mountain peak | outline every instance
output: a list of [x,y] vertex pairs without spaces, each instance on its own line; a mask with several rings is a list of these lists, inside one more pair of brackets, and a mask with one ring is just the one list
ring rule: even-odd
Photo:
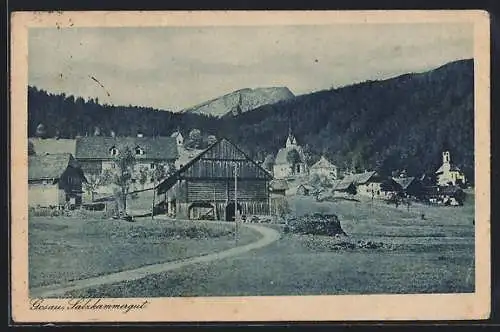
[[263,105],[276,103],[281,101],[290,99],[295,97],[293,93],[286,87],[264,87],[260,88],[245,88],[237,90],[219,97],[184,110],[183,112],[189,113],[209,115],[219,117],[233,115],[235,116]]

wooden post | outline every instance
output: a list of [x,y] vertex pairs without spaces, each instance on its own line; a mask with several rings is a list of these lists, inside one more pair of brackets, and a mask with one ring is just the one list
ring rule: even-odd
[[155,201],[156,187],[155,189],[156,185],[155,187],[156,182],[154,178],[153,179],[153,195],[152,206],[151,219],[154,220],[154,213]]
[[214,220],[218,220],[217,213],[216,196],[216,191],[215,184],[214,182],[213,198],[214,214]]
[[238,244],[239,236],[238,214],[237,201],[237,175],[238,167],[236,161],[234,164],[234,184],[235,188],[234,197],[234,201],[235,207],[234,205],[235,211],[235,232],[236,244]]

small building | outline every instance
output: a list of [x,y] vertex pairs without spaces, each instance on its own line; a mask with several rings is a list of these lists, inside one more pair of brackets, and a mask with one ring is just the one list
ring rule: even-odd
[[178,131],[173,132],[170,137],[174,138],[176,142],[177,146],[183,146],[184,140],[183,136],[180,131],[181,130],[176,130]]
[[61,207],[67,205],[76,207],[81,205],[82,197],[82,184],[86,179],[80,166],[71,154],[67,153],[55,154],[28,156],[28,201],[30,207]]
[[300,184],[299,186],[298,184],[296,191],[296,195],[307,196],[311,195],[313,193],[314,189],[312,186],[305,184]]
[[445,186],[449,185],[454,186],[462,186],[466,185],[466,178],[464,173],[460,169],[460,168],[455,165],[451,162],[451,157],[449,151],[444,151],[442,155],[442,164],[439,168],[435,173],[437,178],[437,184],[440,186]]
[[[297,144],[297,141],[290,130],[288,137],[286,141],[285,147],[279,150],[274,161],[273,170],[274,177],[277,179],[281,179],[293,176],[300,176],[308,174],[308,168],[305,155],[301,146]],[[291,158],[296,160],[290,160]]]
[[362,173],[358,173],[353,176],[354,180],[353,181],[357,188],[357,194],[365,196],[376,197],[380,197],[384,195],[381,185],[382,181],[381,177],[374,171],[366,171]]
[[231,221],[235,219],[236,210],[242,215],[268,215],[269,211],[271,174],[249,157],[238,147],[226,139],[219,139],[216,143],[205,150],[159,184],[157,188],[158,198],[166,202],[169,214],[180,219],[211,219]]
[[309,173],[312,174],[316,174],[321,177],[327,177],[327,178],[336,180],[338,176],[338,170],[337,166],[333,165],[326,157],[322,156],[321,156],[320,160],[314,164],[309,168]]
[[288,184],[285,180],[279,179],[275,179],[270,182],[270,192],[271,198],[285,196],[286,192],[289,188]]

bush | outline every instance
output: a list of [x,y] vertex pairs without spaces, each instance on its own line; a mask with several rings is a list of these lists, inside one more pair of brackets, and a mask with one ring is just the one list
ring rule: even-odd
[[322,235],[332,236],[339,235],[346,235],[342,228],[339,220],[337,216],[333,214],[324,214],[317,213],[310,215],[306,215],[302,217],[298,218],[294,217],[287,219],[286,225],[284,231],[299,234]]
[[30,216],[45,217],[53,217],[58,216],[63,214],[63,211],[59,211],[56,207],[30,207],[28,211],[28,215]]

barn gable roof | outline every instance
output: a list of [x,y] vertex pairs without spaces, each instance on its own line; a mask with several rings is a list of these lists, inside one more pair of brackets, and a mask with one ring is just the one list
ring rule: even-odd
[[68,167],[72,167],[79,168],[78,164],[71,154],[67,153],[62,153],[58,154],[38,155],[28,156],[28,180],[58,179],[65,172]]
[[136,156],[137,159],[168,160],[175,160],[179,155],[175,138],[171,137],[104,137],[96,136],[94,137],[83,137],[76,140],[76,150],[75,155],[77,159],[89,159],[108,160],[114,158],[110,153],[110,149],[114,147],[120,151],[127,148],[134,149],[139,146],[145,153]]
[[[212,161],[249,162],[257,170],[259,177],[268,180],[272,180],[272,175],[260,165],[252,159],[244,152],[234,144],[225,138],[221,138],[183,166],[169,177],[156,186],[159,194],[163,193],[171,188],[173,185],[196,165],[198,165],[202,162],[207,161],[214,162]],[[227,177],[233,177],[234,175],[232,168],[229,168]],[[198,175],[202,175],[199,172]]]

